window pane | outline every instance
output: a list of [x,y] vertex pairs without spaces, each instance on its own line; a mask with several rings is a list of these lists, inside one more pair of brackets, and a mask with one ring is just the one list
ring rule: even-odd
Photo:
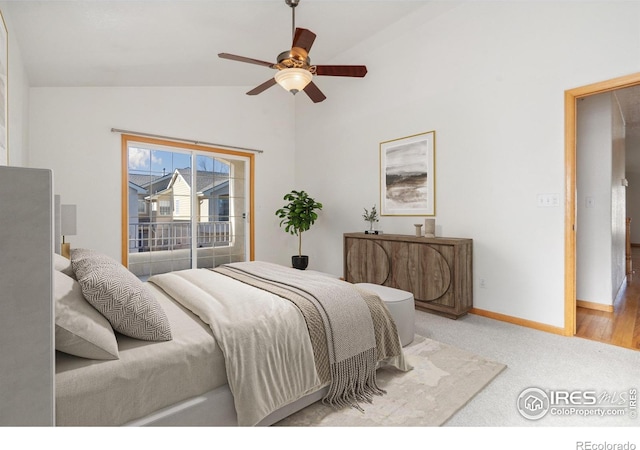
[[[129,269],[136,275],[144,278],[156,274],[189,267],[191,258],[190,197],[190,163],[191,159],[190,154],[130,144],[128,166],[129,188]],[[135,211],[131,205],[136,205]]]
[[[243,261],[247,259],[247,231],[245,174],[247,163],[244,159],[211,152],[199,152],[188,150],[173,150],[164,147],[130,142],[128,149],[129,212],[128,242],[130,271],[143,278],[158,273],[191,268],[193,248],[197,250],[195,266],[210,268],[228,262]],[[193,157],[195,170],[190,166]]]

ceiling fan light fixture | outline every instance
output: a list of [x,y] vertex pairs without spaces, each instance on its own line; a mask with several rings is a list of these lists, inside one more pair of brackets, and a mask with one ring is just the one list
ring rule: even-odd
[[286,90],[294,94],[304,89],[311,81],[313,76],[311,72],[305,69],[299,68],[286,68],[278,71],[275,75],[276,82]]

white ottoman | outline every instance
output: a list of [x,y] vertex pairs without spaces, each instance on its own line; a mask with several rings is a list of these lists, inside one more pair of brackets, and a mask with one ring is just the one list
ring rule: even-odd
[[413,293],[389,287],[370,283],[357,283],[356,285],[378,295],[388,308],[396,324],[401,344],[403,347],[409,344],[413,341],[415,332],[415,307]]

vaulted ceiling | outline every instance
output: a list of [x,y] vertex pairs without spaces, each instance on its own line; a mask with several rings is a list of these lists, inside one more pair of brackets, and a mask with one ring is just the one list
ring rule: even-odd
[[[0,6],[10,17],[12,29],[18,42],[31,86],[201,86],[258,85],[273,75],[273,69],[219,59],[217,53],[226,52],[275,63],[279,52],[290,49],[292,40],[292,9],[282,0],[142,0],[117,0],[105,1],[83,0],[13,0],[0,2]],[[349,61],[340,57],[342,53],[389,25],[428,3],[424,1],[326,0],[301,0],[295,11],[296,26],[312,30],[317,36],[310,56],[313,64],[366,64],[366,61]]]
[[[217,53],[226,52],[275,63],[278,53],[290,48],[292,37],[292,10],[283,0],[116,0],[105,1],[84,0],[0,0],[0,7],[9,17],[12,32],[18,44],[31,87],[80,86],[257,86],[274,75],[272,69],[218,58]],[[295,14],[296,26],[312,29],[317,35],[311,54],[313,64],[367,64],[367,60],[350,61],[345,55],[347,51],[384,28],[432,2],[416,0],[301,0]],[[628,141],[635,146],[627,154],[628,168],[640,173],[640,86],[617,91],[627,128]]]

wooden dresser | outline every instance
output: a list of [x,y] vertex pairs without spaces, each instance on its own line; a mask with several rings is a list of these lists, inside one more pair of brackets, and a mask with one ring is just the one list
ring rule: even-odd
[[472,261],[472,239],[452,238],[427,238],[408,235],[386,234],[345,233],[343,249],[344,253],[344,276],[347,281],[354,283],[372,283],[392,287],[413,293],[417,308],[441,314],[451,318],[457,318],[467,313],[472,306],[473,300]]

